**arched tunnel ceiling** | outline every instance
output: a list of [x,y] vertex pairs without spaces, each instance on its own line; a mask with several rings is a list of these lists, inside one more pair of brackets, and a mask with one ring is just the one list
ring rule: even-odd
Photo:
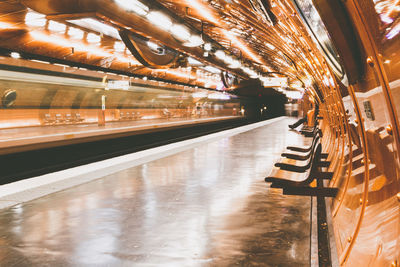
[[[303,90],[304,86],[309,87],[317,80],[323,80],[324,73],[320,71],[324,61],[313,44],[299,17],[290,1],[267,0],[158,0],[139,1],[135,0],[0,0],[0,48],[94,66],[127,73],[215,89],[220,79],[217,69],[233,74],[241,80],[247,80],[252,78],[265,79],[272,77],[288,77],[287,88]],[[124,47],[118,34],[122,29],[158,45],[155,50],[162,56],[162,47],[175,50],[181,55],[176,64],[167,69],[145,66]],[[168,17],[176,25],[185,26],[193,36],[201,36],[203,41],[197,45],[189,45],[176,37],[173,30],[164,30],[162,24],[149,20],[149,14],[153,12],[160,12]],[[138,3],[146,6],[144,15],[131,10],[131,6],[137,8]],[[83,31],[82,40],[72,35],[73,29],[78,34]],[[89,20],[100,24],[92,26],[81,22]],[[218,51],[224,51],[225,60],[218,57]],[[188,63],[188,57],[195,59],[194,63]],[[208,44],[212,44],[210,49],[204,48]]]

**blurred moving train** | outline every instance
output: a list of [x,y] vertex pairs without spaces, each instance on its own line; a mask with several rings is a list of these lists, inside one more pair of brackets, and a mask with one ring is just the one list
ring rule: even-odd
[[[37,55],[37,59],[67,63],[71,66],[78,64],[124,73],[131,77],[151,77],[188,85],[191,90],[173,90],[166,93],[156,86],[138,87],[133,83],[131,91],[105,90],[105,83],[102,79],[78,84],[67,78],[53,85],[26,74],[26,79],[11,79],[12,73],[2,72],[1,87],[3,98],[1,124],[5,127],[19,124],[38,125],[97,120],[100,107],[106,104],[105,121],[163,116],[194,116],[200,105],[200,114],[215,115],[240,115],[243,106],[235,97],[228,100],[204,98],[194,101],[205,92],[194,90],[194,86],[217,90],[218,73],[222,73],[225,90],[241,97],[251,98],[257,110],[272,103],[280,92],[297,92],[305,106],[310,101],[319,103],[324,150],[329,153],[330,170],[334,175],[328,186],[339,188],[339,194],[329,202],[339,264],[343,266],[400,266],[400,125],[399,121],[400,97],[400,2],[393,0],[214,0],[167,1],[77,0],[1,0],[0,5],[0,45],[4,59],[19,65],[19,55]],[[199,61],[189,68],[187,61],[189,56]],[[13,109],[5,108],[16,98]]]
[[[238,97],[220,92],[176,85],[155,83],[151,84],[140,84],[137,80],[119,76],[114,74],[104,74],[103,78],[78,75],[70,75],[77,70],[73,68],[69,71],[69,77],[65,77],[65,66],[64,73],[60,72],[55,75],[32,73],[11,71],[5,70],[0,70],[0,91],[3,107],[0,119],[0,129],[18,127],[97,123],[104,124],[109,122],[179,118],[202,118],[224,116],[241,116],[243,112]],[[114,76],[120,80],[111,80],[106,78]],[[87,73],[91,72],[83,70]]]

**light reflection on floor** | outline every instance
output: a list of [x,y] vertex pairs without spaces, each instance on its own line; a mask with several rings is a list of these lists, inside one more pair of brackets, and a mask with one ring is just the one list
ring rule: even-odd
[[200,146],[183,152],[111,175],[104,178],[11,208],[0,211],[0,266],[233,266],[309,266],[309,198],[282,196],[278,190],[268,190],[263,180],[285,145],[302,143],[297,133],[286,131],[288,120],[282,120],[261,128]]

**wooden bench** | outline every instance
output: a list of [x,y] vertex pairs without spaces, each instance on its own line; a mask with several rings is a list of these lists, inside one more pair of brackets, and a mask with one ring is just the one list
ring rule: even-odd
[[75,113],[74,116],[74,120],[77,122],[81,122],[85,120],[81,117],[80,113]]
[[64,120],[61,114],[57,113],[59,114],[55,114],[55,121],[56,123],[60,123],[64,122]]
[[[299,147],[287,146],[289,147],[285,148],[291,152],[286,152],[281,154],[281,156],[290,159],[298,160],[299,161],[303,161],[309,159],[310,156],[311,158],[312,150],[315,147],[316,141],[317,143],[321,136],[321,133],[318,131],[314,136],[310,146],[308,147]],[[329,155],[326,153],[321,153],[321,158],[326,159]],[[298,152],[297,154],[294,154],[293,151]]]
[[[318,126],[319,119],[320,120],[324,118],[320,116],[317,116],[315,119],[315,121],[313,123],[314,126],[309,126],[305,125],[301,128],[300,133],[306,137],[310,137],[314,136],[316,130],[317,130],[321,131]],[[321,138],[322,136],[322,131],[321,133]]]
[[[270,176],[265,178],[266,183],[271,183],[270,188],[279,188],[283,189],[283,194],[288,195],[320,196],[325,197],[335,197],[338,192],[338,188],[324,187],[322,183],[318,180],[330,180],[333,176],[333,172],[322,171],[322,167],[329,167],[330,162],[322,160],[328,156],[322,152],[322,146],[320,142],[319,134],[317,134],[312,143],[309,150],[309,153],[305,155],[295,155],[294,158],[301,158],[296,160],[296,164],[292,164],[281,162],[275,164],[275,167],[279,167],[279,169],[285,171],[280,177]],[[307,152],[308,148],[297,148],[296,150]],[[312,186],[314,181],[317,181],[318,186],[316,187]],[[289,172],[289,174],[285,176],[285,172]]]
[[[285,162],[286,160],[284,159],[280,162],[276,163],[274,166],[284,170],[295,172],[304,172],[310,168],[311,166],[313,154],[315,152],[315,148],[316,146],[319,142],[320,138],[318,134],[313,139],[313,140],[310,147],[309,146],[309,151],[304,154],[296,154],[286,153],[280,154],[284,157],[290,159],[295,159],[297,164],[296,165],[287,163]],[[291,148],[293,147],[289,147],[289,149]]]
[[45,124],[51,124],[55,123],[55,119],[51,117],[51,115],[47,113],[43,115],[45,116],[44,117],[43,120]]
[[70,113],[66,113],[68,114],[65,114],[65,122],[68,123],[72,123],[73,121],[72,117]]

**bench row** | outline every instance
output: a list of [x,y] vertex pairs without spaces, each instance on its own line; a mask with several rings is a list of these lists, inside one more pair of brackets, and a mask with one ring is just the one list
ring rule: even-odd
[[316,126],[309,129],[302,129],[302,135],[312,139],[310,147],[287,147],[288,152],[283,153],[281,161],[275,164],[278,169],[274,170],[271,176],[265,178],[265,182],[270,183],[270,188],[279,188],[283,189],[283,194],[290,195],[320,196],[325,197],[335,197],[338,192],[338,188],[324,187],[323,180],[331,180],[334,173],[326,171],[330,164],[330,162],[326,160],[328,158],[328,154],[322,152],[322,143],[321,145],[322,131]]

